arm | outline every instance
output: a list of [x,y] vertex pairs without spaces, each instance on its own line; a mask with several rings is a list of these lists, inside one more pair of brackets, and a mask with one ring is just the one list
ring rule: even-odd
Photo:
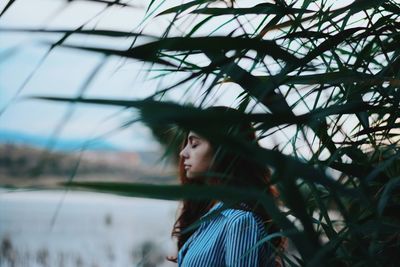
[[256,219],[254,217],[251,213],[246,213],[234,219],[227,224],[226,248],[225,260],[226,266],[243,267],[247,266],[250,267],[254,267],[259,266],[259,247],[251,248],[260,240],[259,231]]

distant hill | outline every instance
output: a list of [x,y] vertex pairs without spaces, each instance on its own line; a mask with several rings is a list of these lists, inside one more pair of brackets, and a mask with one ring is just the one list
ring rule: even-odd
[[55,151],[49,151],[35,147],[25,145],[7,144],[0,144],[0,186],[12,185],[15,186],[30,186],[39,185],[50,186],[62,181],[66,181],[72,177],[74,180],[85,181],[117,181],[146,183],[169,184],[177,183],[176,168],[173,164],[160,160],[162,153],[159,151],[135,152],[89,150],[80,155],[78,152]]
[[[52,143],[52,150],[61,151],[74,151],[78,150],[85,145],[86,140],[82,139],[60,139],[54,140],[42,136],[38,136],[14,131],[0,130],[0,144],[7,144],[24,145],[33,147],[46,149]],[[122,151],[123,149],[110,144],[107,141],[97,140],[92,142],[87,143],[85,149],[85,150],[102,151]]]

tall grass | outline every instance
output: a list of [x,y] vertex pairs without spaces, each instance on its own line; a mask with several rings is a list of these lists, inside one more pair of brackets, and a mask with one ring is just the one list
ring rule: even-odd
[[[81,28],[53,30],[35,29],[2,29],[2,31],[26,31],[44,33],[63,33],[65,38],[52,44],[52,48],[60,46],[147,62],[165,78],[178,72],[186,75],[182,80],[143,100],[39,97],[44,100],[88,104],[112,105],[139,110],[143,121],[149,126],[171,155],[175,156],[180,137],[173,126],[198,130],[208,137],[215,137],[219,122],[244,120],[253,122],[262,138],[279,138],[280,142],[272,148],[258,148],[241,140],[223,139],[222,144],[269,166],[274,170],[272,180],[280,189],[282,202],[287,210],[283,211],[262,191],[245,191],[238,188],[131,184],[119,184],[107,182],[77,183],[73,185],[118,194],[166,199],[199,198],[239,199],[258,198],[298,251],[298,255],[285,255],[285,262],[290,266],[396,266],[400,260],[399,217],[400,153],[399,149],[400,53],[400,6],[397,1],[362,0],[338,8],[334,1],[276,1],[272,2],[210,1],[189,1],[165,10],[160,9],[160,1],[150,1],[147,22],[156,15],[169,17],[170,24],[165,31],[156,36],[150,36],[143,31],[127,32],[96,29],[86,30]],[[231,83],[239,86],[242,90],[237,107],[243,115],[215,114],[204,110],[206,100],[217,90],[229,90]],[[106,49],[101,47],[64,44],[64,40],[70,35],[94,35],[112,38],[134,36],[135,40],[129,49]],[[204,91],[199,105],[167,101],[163,96],[175,89],[200,83]],[[174,29],[185,27],[179,35]],[[108,6],[120,5],[118,0]],[[2,13],[14,2],[10,1]]]

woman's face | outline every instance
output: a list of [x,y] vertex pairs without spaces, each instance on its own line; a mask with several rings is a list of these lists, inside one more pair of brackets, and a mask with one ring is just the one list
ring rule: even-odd
[[205,172],[208,171],[212,161],[213,155],[211,144],[205,139],[201,137],[194,132],[190,131],[187,137],[187,143],[185,147],[181,151],[179,155],[182,157],[187,178],[192,178]]

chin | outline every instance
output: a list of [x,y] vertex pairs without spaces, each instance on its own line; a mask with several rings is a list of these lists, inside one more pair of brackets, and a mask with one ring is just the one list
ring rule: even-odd
[[204,177],[195,173],[187,173],[186,176],[186,178],[190,180],[199,182],[203,181]]

